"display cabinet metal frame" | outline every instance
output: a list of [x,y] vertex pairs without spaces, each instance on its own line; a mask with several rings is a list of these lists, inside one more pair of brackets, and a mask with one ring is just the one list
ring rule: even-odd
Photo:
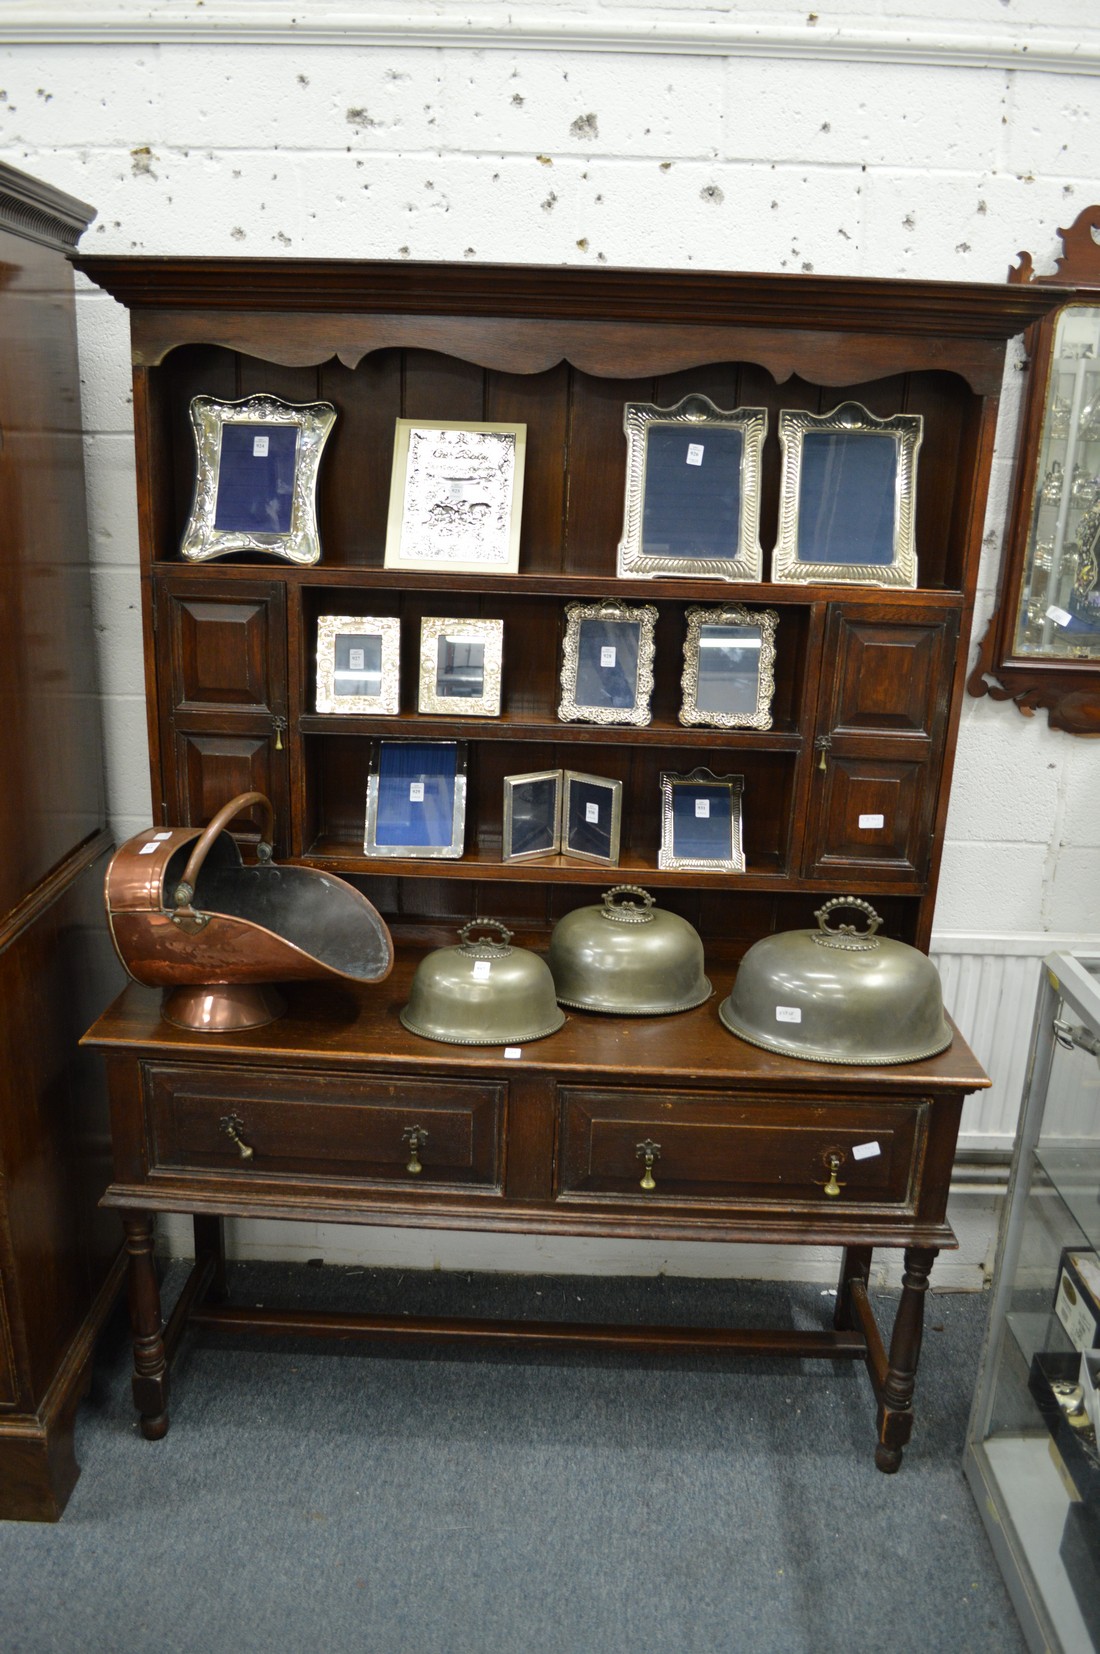
[[1052,1372],[1071,1374],[1080,1358],[1054,1309],[1061,1261],[1067,1248],[1100,1249],[1100,1068],[1100,957],[1053,954],[1044,961],[1037,999],[1026,1088],[997,1253],[990,1315],[967,1438],[965,1470],[1031,1649],[1076,1654],[1100,1646],[1100,1467],[1063,1419],[1047,1379]]
[[[1025,288],[1036,280],[1061,291],[1062,303],[1037,320],[1024,336],[1030,368],[1019,428],[1012,494],[996,601],[968,686],[971,695],[1011,701],[1026,715],[1045,708],[1050,726],[1078,735],[1100,735],[1100,348],[1100,346],[1100,204],[1085,208],[1069,228],[1059,229],[1063,250],[1053,273],[1036,278],[1031,255],[1022,251],[1008,281]],[[1092,345],[1059,349],[1067,325],[1078,318]],[[1073,610],[1084,600],[1094,624],[1077,628]]]

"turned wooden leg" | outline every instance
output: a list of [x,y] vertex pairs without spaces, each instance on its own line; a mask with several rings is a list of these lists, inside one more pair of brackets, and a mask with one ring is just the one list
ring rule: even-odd
[[879,1441],[875,1455],[876,1466],[884,1473],[894,1473],[900,1468],[903,1450],[910,1438],[913,1424],[912,1402],[923,1333],[924,1305],[930,1271],[939,1249],[915,1247],[905,1250],[902,1294],[892,1331],[886,1375],[883,1381],[879,1411]]
[[873,1250],[869,1247],[850,1247],[843,1250],[834,1315],[834,1329],[839,1330],[850,1330],[859,1324],[853,1314],[851,1299],[851,1285],[854,1280],[860,1280],[866,1288],[868,1284]]
[[154,1224],[150,1213],[126,1214],[123,1219],[129,1263],[128,1296],[134,1356],[132,1391],[142,1433],[149,1440],[161,1439],[168,1430],[168,1379],[159,1288],[154,1259]]
[[194,1214],[193,1221],[194,1244],[196,1260],[210,1259],[211,1273],[205,1296],[216,1302],[225,1302],[227,1295],[225,1270],[224,1225],[221,1215]]

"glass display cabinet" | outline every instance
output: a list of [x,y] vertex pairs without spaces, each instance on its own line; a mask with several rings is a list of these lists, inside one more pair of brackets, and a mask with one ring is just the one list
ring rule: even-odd
[[1031,1648],[1073,1654],[1100,1649],[1100,1454],[1097,1449],[1100,1357],[1100,957],[1052,955],[1046,960],[1035,1017],[1027,1089],[998,1250],[993,1303],[966,1447],[965,1470]]
[[[997,603],[968,687],[973,695],[1013,700],[1025,714],[1046,706],[1050,724],[1076,734],[1100,734],[1100,242],[1100,205],[1085,209],[1069,230],[1059,230],[1065,250],[1055,273],[1042,281],[1067,285],[1066,302],[1036,324],[1026,336],[1031,379],[1024,400],[1013,494]],[[1009,280],[1022,283],[1033,280],[1032,258],[1024,253]]]

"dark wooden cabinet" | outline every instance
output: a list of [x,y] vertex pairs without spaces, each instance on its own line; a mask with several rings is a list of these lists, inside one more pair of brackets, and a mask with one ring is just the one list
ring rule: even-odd
[[118,1228],[97,1206],[111,1167],[106,1097],[101,1064],[77,1042],[123,980],[103,927],[101,890],[107,850],[89,569],[72,273],[67,256],[92,214],[83,204],[0,164],[0,250],[4,274],[0,300],[0,656],[0,1183],[0,1519],[54,1520],[59,1516],[78,1474],[73,1451],[73,1418],[90,1373],[93,1343],[122,1280]]
[[[722,1030],[713,1001],[688,1015],[651,1021],[570,1015],[565,1029],[506,1064],[498,1052],[433,1045],[403,1031],[396,1017],[417,958],[473,917],[502,919],[525,945],[543,948],[557,919],[617,881],[640,882],[700,930],[717,988],[759,937],[808,925],[821,901],[836,894],[871,895],[890,936],[928,947],[1006,342],[1053,302],[1042,289],[731,274],[324,262],[93,258],[80,267],[130,308],[154,795],[161,825],[204,822],[230,794],[257,786],[275,800],[285,855],[354,880],[389,920],[400,958],[391,982],[332,1013],[321,997],[299,990],[288,1019],[231,1047],[167,1030],[152,995],[134,988],[90,1037],[111,1052],[116,1168],[109,1197],[128,1221],[138,1333],[136,1391],[148,1435],[167,1428],[164,1344],[150,1263],[151,1212],[195,1211],[201,1223],[197,1281],[166,1337],[169,1348],[220,1266],[210,1221],[222,1212],[598,1234],[816,1242],[847,1246],[835,1329],[797,1350],[865,1358],[880,1402],[880,1465],[896,1469],[908,1427],[922,1293],[935,1249],[951,1242],[945,1202],[962,1095],[985,1080],[960,1040],[945,1059],[888,1070],[827,1069],[755,1053]],[[854,399],[878,416],[923,415],[916,504],[917,590],[616,577],[625,483],[624,403],[677,404],[688,392],[769,412],[762,467],[761,542],[771,548],[778,514],[780,409],[822,412]],[[232,399],[260,391],[335,405],[338,419],[319,474],[320,562],[307,568],[235,557],[189,567],[177,559],[195,474],[187,404],[199,392]],[[518,574],[401,573],[383,567],[395,418],[525,422],[528,442]],[[465,853],[455,861],[371,860],[362,849],[370,745],[384,736],[464,740],[470,748]],[[606,597],[658,607],[653,718],[647,727],[565,724],[556,716],[565,602]],[[773,724],[767,732],[683,727],[678,720],[686,607],[734,602],[779,613]],[[554,766],[579,768],[623,782],[621,857],[616,869],[560,858],[514,863],[502,860],[503,777]],[[698,767],[744,776],[745,874],[658,869],[661,773]],[[314,688],[318,622],[329,614],[398,617],[402,636],[401,711],[391,718],[318,713]],[[419,621],[427,615],[504,621],[503,712],[498,719],[417,715]],[[907,1247],[907,1287],[889,1354],[865,1305],[871,1246]]]

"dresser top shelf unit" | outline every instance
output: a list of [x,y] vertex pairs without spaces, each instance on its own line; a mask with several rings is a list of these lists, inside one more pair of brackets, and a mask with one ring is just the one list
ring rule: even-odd
[[[151,757],[158,822],[202,824],[229,795],[257,789],[275,801],[281,855],[352,877],[384,913],[400,944],[443,936],[470,917],[498,917],[537,946],[565,910],[592,901],[594,885],[647,881],[701,930],[709,956],[734,961],[757,936],[810,923],[819,900],[842,892],[878,899],[889,933],[928,946],[1006,343],[1059,300],[1057,289],[743,273],[339,261],[87,257],[78,268],[130,308]],[[821,413],[851,399],[881,419],[903,412],[924,418],[916,491],[917,589],[617,576],[627,462],[623,415],[628,400],[673,406],[689,393],[768,411],[760,484],[760,537],[768,575],[779,510],[781,410]],[[263,391],[293,402],[332,401],[338,416],[319,471],[321,561],[310,567],[240,556],[194,565],[177,556],[195,477],[188,404],[199,393],[232,400]],[[524,423],[528,450],[517,574],[401,572],[384,566],[395,419]],[[465,856],[455,861],[367,858],[361,844],[371,743],[384,738],[466,741],[469,755]],[[658,606],[654,716],[648,726],[565,723],[556,717],[564,604],[607,598]],[[779,614],[773,728],[760,732],[679,725],[684,613],[691,604],[769,606]],[[591,771],[623,782],[623,835],[618,867],[575,861],[505,862],[501,851],[502,777],[552,766]],[[700,766],[744,775],[745,874],[658,870],[661,773]],[[396,616],[402,631],[401,713],[395,718],[318,714],[314,684],[318,621],[323,614]],[[416,659],[424,616],[504,618],[504,685],[500,719],[418,715]],[[237,827],[246,849],[257,835],[247,820]]]

